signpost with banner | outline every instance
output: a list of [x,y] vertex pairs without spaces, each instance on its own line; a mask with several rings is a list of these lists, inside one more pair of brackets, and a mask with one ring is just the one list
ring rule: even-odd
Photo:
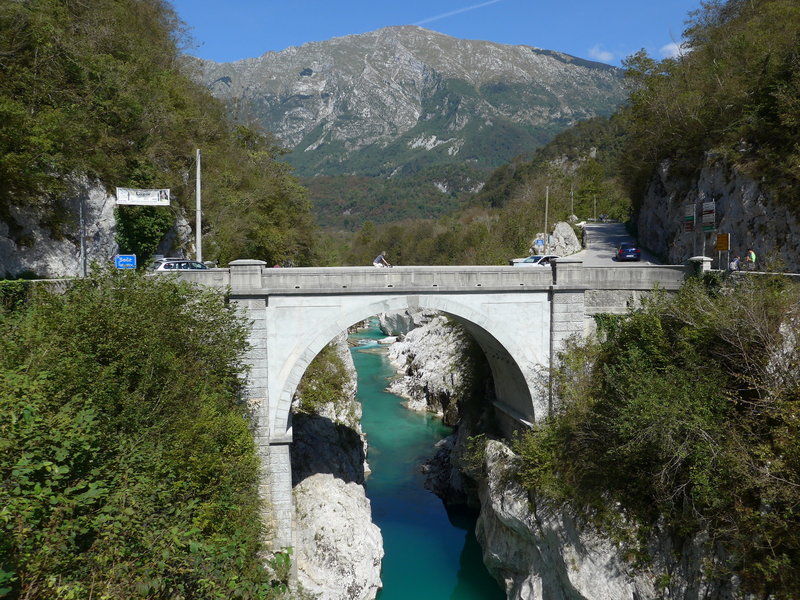
[[170,189],[134,189],[117,187],[116,190],[117,205],[137,205],[160,206],[170,206]]

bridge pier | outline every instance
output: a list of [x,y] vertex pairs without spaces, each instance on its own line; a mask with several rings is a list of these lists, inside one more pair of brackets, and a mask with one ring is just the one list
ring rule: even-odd
[[230,264],[231,299],[251,324],[248,339],[250,347],[245,358],[250,367],[246,382],[248,404],[254,415],[255,427],[254,437],[260,464],[261,473],[259,485],[259,495],[262,501],[262,519],[270,530],[273,551],[277,552],[294,546],[294,524],[295,516],[292,493],[292,477],[290,456],[291,430],[276,432],[272,430],[270,416],[268,391],[269,387],[267,310],[268,299],[261,291],[261,275],[266,262],[254,260],[239,260]]

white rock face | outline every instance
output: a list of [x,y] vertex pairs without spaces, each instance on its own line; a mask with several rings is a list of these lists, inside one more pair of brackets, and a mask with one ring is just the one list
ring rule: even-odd
[[[0,222],[0,277],[17,276],[27,272],[42,278],[78,277],[91,270],[93,264],[110,265],[119,250],[116,240],[116,221],[114,215],[116,199],[101,186],[84,179],[73,184],[74,194],[63,200],[63,206],[59,207],[59,232],[47,225],[46,212],[40,208],[26,207],[10,207],[11,222]],[[156,253],[171,256],[181,255],[179,249],[188,247],[191,239],[191,227],[183,215],[178,215],[174,226],[159,244]],[[81,252],[81,210],[83,214],[83,232],[85,243],[85,256]],[[138,257],[139,262],[148,257]]]
[[294,488],[297,519],[297,545],[296,558],[300,583],[304,589],[324,600],[372,600],[382,585],[380,578],[380,568],[383,555],[382,539],[379,528],[370,521],[371,508],[363,487],[355,483],[346,483],[330,474],[320,473],[306,478]]
[[446,423],[453,424],[458,420],[458,410],[453,393],[463,390],[469,381],[471,362],[463,358],[469,355],[471,339],[460,326],[455,325],[442,315],[435,315],[427,322],[408,332],[404,339],[390,346],[389,359],[403,376],[393,381],[389,387],[390,391],[408,400],[409,409],[426,412],[431,412],[443,417]]
[[370,504],[363,486],[366,464],[366,440],[361,428],[361,405],[355,400],[356,372],[348,346],[346,334],[342,333],[332,343],[349,374],[344,400],[321,406],[316,415],[296,414],[293,420],[294,440],[291,451],[296,517],[296,560],[299,584],[306,590],[325,600],[371,600],[381,587],[380,570],[383,553],[382,539],[379,528],[372,523]]
[[[760,267],[774,259],[780,260],[790,271],[797,272],[800,268],[800,224],[795,216],[784,207],[777,206],[756,182],[737,171],[729,168],[720,160],[708,157],[705,166],[691,183],[670,177],[670,165],[668,161],[663,162],[649,187],[638,218],[640,244],[666,258],[668,263],[679,264],[691,257],[702,253],[702,234],[699,230],[692,233],[683,231],[684,205],[715,200],[718,233],[731,233],[732,251],[744,257],[744,252],[751,247],[756,251]],[[714,258],[716,267],[715,235],[709,234],[706,239],[706,255]],[[700,229],[698,210],[696,230]]]
[[[11,217],[15,223],[13,235],[11,223],[0,222],[0,276],[16,276],[26,272],[45,278],[75,277],[82,274],[84,261],[88,271],[92,263],[108,264],[119,251],[115,240],[116,226],[113,213],[115,198],[107,194],[104,188],[82,181],[75,186],[75,195],[64,200],[61,230],[57,235],[52,228],[42,224],[45,213],[42,209],[10,206]],[[81,255],[80,238],[81,233],[80,220],[81,205],[83,205],[83,217],[86,247],[85,261]]]
[[605,539],[591,533],[581,532],[570,515],[561,510],[533,509],[526,492],[506,475],[512,456],[511,451],[499,442],[489,441],[486,452],[486,478],[479,490],[482,508],[476,529],[477,538],[483,549],[484,563],[498,581],[504,582],[508,598],[523,600],[547,600],[579,598],[594,600],[616,600],[657,597],[655,590],[646,580],[641,581],[628,575],[625,564],[619,560],[615,548]]
[[582,250],[582,246],[573,229],[567,222],[557,222],[552,233],[554,243],[550,253],[560,256],[568,256],[576,253]]
[[397,312],[381,313],[379,316],[379,327],[384,334],[391,336],[404,336],[414,329],[428,322],[436,313],[428,311],[421,311],[406,310]]

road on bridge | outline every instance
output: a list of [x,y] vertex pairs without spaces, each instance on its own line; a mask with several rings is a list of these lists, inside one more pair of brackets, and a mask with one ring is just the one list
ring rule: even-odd
[[585,228],[585,249],[580,252],[569,257],[583,260],[585,266],[630,266],[640,264],[662,264],[653,255],[642,249],[641,261],[614,261],[615,250],[620,242],[636,242],[635,238],[628,233],[623,223],[586,223]]

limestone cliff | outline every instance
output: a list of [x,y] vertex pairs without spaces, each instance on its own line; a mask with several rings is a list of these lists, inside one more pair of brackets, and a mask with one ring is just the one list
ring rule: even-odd
[[475,366],[470,358],[475,352],[475,343],[460,326],[443,315],[431,313],[417,319],[421,324],[407,333],[402,340],[390,345],[389,359],[402,375],[390,384],[389,391],[407,399],[408,407],[413,410],[432,412],[442,417],[446,424],[455,425],[459,419],[458,397],[468,393],[472,383]]
[[[698,222],[694,232],[684,232],[683,222],[685,206],[714,200],[716,204],[716,225],[719,233],[730,233],[733,251],[743,256],[748,247],[755,249],[759,258],[759,268],[769,267],[779,262],[791,271],[800,271],[800,225],[797,214],[775,202],[760,184],[739,171],[730,167],[720,158],[709,154],[699,173],[691,179],[672,176],[670,161],[664,161],[650,183],[638,214],[637,220],[640,243],[672,264],[680,264],[690,257],[702,253],[703,241],[699,220],[699,207],[695,206]],[[709,234],[706,238],[706,255],[716,258],[715,235]]]
[[[72,194],[61,199],[58,210],[54,214],[53,207],[43,208],[32,206],[21,207],[11,206],[8,215],[0,221],[0,277],[15,277],[30,275],[42,278],[59,278],[78,277],[88,272],[93,264],[110,265],[119,250],[116,240],[116,223],[114,213],[116,201],[103,187],[86,179],[72,182]],[[161,242],[155,253],[166,255],[181,255],[179,249],[188,247],[191,236],[191,229],[184,216],[178,214],[174,226]],[[81,249],[81,236],[85,241]]]
[[[58,223],[43,210],[35,207],[10,207],[8,217],[0,223],[0,276],[15,277],[28,273],[40,277],[58,278],[79,276],[94,262],[108,264],[118,251],[115,239],[116,227],[113,210],[116,200],[101,187],[84,181],[74,185],[74,194],[63,200],[63,208],[58,217]],[[81,221],[85,243],[85,252],[81,253]]]
[[363,486],[365,467],[366,443],[360,424],[361,406],[355,399],[356,375],[344,332],[332,342],[348,373],[348,381],[343,398],[316,408],[313,414],[304,414],[299,411],[303,401],[301,397],[294,398],[293,441],[291,450],[296,518],[296,546],[295,559],[298,571],[298,580],[304,590],[326,600],[371,600],[381,587],[380,570],[383,553],[382,539],[379,528],[372,523],[370,505]]

